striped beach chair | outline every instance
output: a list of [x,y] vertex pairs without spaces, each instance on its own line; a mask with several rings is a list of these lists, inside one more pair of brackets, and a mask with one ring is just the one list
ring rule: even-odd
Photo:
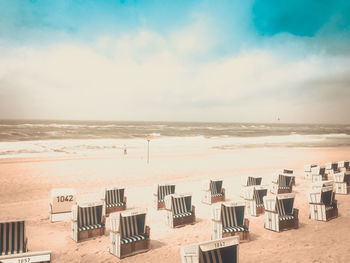
[[220,203],[213,205],[212,210],[212,239],[214,240],[236,235],[239,236],[241,241],[249,241],[249,220],[245,216],[245,201],[239,201],[237,202],[230,202]]
[[5,263],[20,262],[51,262],[51,251],[29,252],[28,253],[27,244],[26,229],[24,220],[18,221],[0,222],[0,262]]
[[329,177],[333,176],[333,174],[338,172],[338,162],[330,162],[325,164],[325,175],[326,173],[327,177]]
[[251,187],[247,187],[244,193],[244,199],[246,203],[246,205],[247,213],[253,216],[259,216],[259,215],[264,213],[264,210],[263,197],[267,195],[268,190],[268,186],[249,186]]
[[292,192],[292,188],[293,188],[292,184],[292,180],[293,176],[291,175],[284,174],[278,173],[273,178],[271,186],[271,193],[275,194],[290,193]]
[[241,188],[240,197],[243,198],[244,198],[244,196],[245,188],[248,187],[257,185],[261,185],[262,181],[262,177],[254,176],[242,176],[241,179]]
[[294,171],[293,169],[285,168],[284,169],[280,169],[278,173],[289,176],[292,176],[292,180],[291,185],[294,186],[295,186],[295,180]]
[[265,228],[274,231],[279,232],[288,229],[297,229],[299,225],[298,213],[298,209],[294,209],[294,205],[295,193],[286,193],[288,194],[268,195],[263,198],[264,202],[265,216]]
[[316,220],[323,221],[327,221],[334,218],[338,217],[338,209],[337,202],[335,199],[335,194],[333,191],[333,181],[329,181],[325,183],[321,182],[312,186],[308,193],[308,198],[310,209],[310,218]]
[[346,194],[350,193],[350,171],[342,171],[344,172],[339,172],[334,174],[333,176],[335,188],[335,193],[340,194]]
[[104,235],[105,231],[105,218],[103,206],[103,202],[87,203],[78,203],[72,207],[72,239],[76,241],[76,242],[93,237]]
[[315,164],[308,164],[304,166],[304,178],[307,179],[311,179],[312,172],[312,168],[314,168],[318,166]]
[[202,185],[202,202],[208,204],[217,203],[215,202],[225,201],[225,188],[222,187],[224,181],[220,180],[205,180]]
[[146,221],[147,209],[134,209],[129,211],[118,212],[110,214],[110,244],[109,249],[110,253],[111,253],[119,258],[122,258],[147,251],[151,249],[150,242],[150,228],[146,225]]
[[183,226],[189,224],[193,224],[195,221],[195,206],[192,205],[192,195],[188,194],[173,194],[165,196],[165,202],[166,216],[167,224],[173,228],[176,227]]
[[154,201],[155,209],[157,210],[166,208],[165,207],[165,196],[176,193],[175,192],[175,184],[158,184],[157,187],[157,193],[154,193]]
[[311,169],[311,179],[312,183],[321,182],[319,181],[324,181],[328,180],[328,176],[326,172],[326,168],[324,167],[316,166]]
[[219,240],[215,240],[203,242],[186,246],[181,247],[181,257],[182,263],[238,263],[239,253],[239,237],[235,236],[230,236],[232,237],[223,238]]
[[101,191],[103,192],[103,196],[102,200],[104,204],[104,207],[106,216],[107,216],[111,213],[119,211],[126,210],[126,207],[127,199],[125,195],[125,187],[107,187],[109,188],[105,188]]

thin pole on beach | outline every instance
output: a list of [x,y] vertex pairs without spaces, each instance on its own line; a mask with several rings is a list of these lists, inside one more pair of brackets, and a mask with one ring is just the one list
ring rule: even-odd
[[147,164],[149,164],[149,146],[151,138],[152,138],[151,135],[147,135],[146,137],[147,143],[148,141],[147,154]]

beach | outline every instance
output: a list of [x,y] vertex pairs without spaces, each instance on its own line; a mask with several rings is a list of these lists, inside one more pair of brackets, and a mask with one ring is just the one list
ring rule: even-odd
[[[150,163],[147,164],[147,145],[145,141],[133,141],[138,147],[129,146],[127,155],[123,154],[121,148],[116,147],[106,152],[94,152],[51,156],[9,157],[0,159],[0,220],[26,219],[27,225],[28,246],[30,251],[52,250],[52,262],[181,262],[180,253],[181,246],[209,240],[211,236],[210,206],[200,203],[202,181],[209,178],[222,178],[228,201],[239,200],[241,176],[250,175],[259,175],[263,177],[263,184],[270,184],[273,174],[280,168],[293,168],[296,176],[296,186],[292,189],[296,194],[294,207],[299,209],[299,229],[277,233],[264,229],[264,216],[254,217],[248,215],[250,222],[250,242],[240,244],[239,249],[240,262],[348,262],[350,258],[350,249],[348,245],[350,241],[350,196],[336,195],[339,207],[339,217],[326,223],[309,219],[309,207],[306,194],[311,182],[304,179],[303,168],[305,164],[312,163],[323,165],[327,162],[349,159],[350,147],[270,147],[225,149],[213,146],[211,140],[187,143],[179,139],[165,145],[161,139],[150,142]],[[101,187],[120,185],[126,186],[127,208],[148,207],[147,222],[151,229],[151,251],[120,260],[109,252],[109,222],[107,217],[105,235],[78,243],[71,240],[71,222],[50,223],[49,212],[50,192],[52,188],[75,188],[79,198],[93,198],[99,194]],[[156,190],[156,185],[163,182],[176,183],[176,192],[193,193],[193,203],[196,207],[196,224],[175,229],[169,228],[165,222],[165,211],[155,211],[153,204],[153,194]],[[131,141],[125,140],[126,145],[132,145]]]

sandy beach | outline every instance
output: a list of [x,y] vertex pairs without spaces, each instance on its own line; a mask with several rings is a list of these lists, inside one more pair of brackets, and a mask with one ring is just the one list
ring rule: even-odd
[[[339,206],[339,217],[326,223],[310,220],[306,193],[310,183],[303,178],[303,165],[309,163],[323,164],[327,162],[348,159],[350,154],[350,147],[332,148],[257,148],[224,150],[201,146],[196,149],[183,147],[169,149],[158,147],[156,141],[152,147],[150,164],[146,163],[145,150],[129,149],[128,155],[124,156],[120,150],[103,154],[70,155],[53,157],[7,158],[0,160],[0,220],[23,219],[27,221],[28,244],[31,251],[52,250],[52,262],[180,262],[180,246],[210,240],[211,233],[210,206],[200,203],[202,180],[209,178],[223,178],[228,200],[238,200],[240,191],[240,175],[263,175],[263,184],[269,184],[275,171],[281,168],[293,168],[296,176],[296,185],[293,190],[296,194],[295,207],[299,209],[300,229],[277,233],[264,229],[264,216],[256,217],[247,216],[250,221],[250,233],[251,241],[240,245],[240,262],[348,262],[350,258],[350,249],[348,245],[350,241],[350,196],[336,195]],[[107,218],[106,235],[76,244],[71,238],[70,222],[49,223],[49,206],[50,192],[51,188],[70,187],[75,188],[78,194],[78,199],[98,193],[103,186],[125,185],[128,201],[127,205],[128,209],[135,207],[148,207],[147,223],[151,228],[151,251],[120,260],[108,252],[109,240],[109,223]],[[196,207],[197,224],[171,230],[165,223],[164,211],[156,211],[153,207],[153,194],[158,182],[172,182],[177,184],[177,192],[189,192],[193,194],[193,203]]]

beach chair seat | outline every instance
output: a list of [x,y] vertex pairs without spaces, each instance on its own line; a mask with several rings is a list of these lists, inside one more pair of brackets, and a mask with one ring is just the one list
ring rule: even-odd
[[167,224],[173,228],[176,227],[183,226],[189,224],[193,224],[195,221],[195,206],[192,205],[192,196],[189,194],[172,194],[165,197],[166,220]]
[[27,242],[25,222],[24,220],[16,221],[0,222],[0,262],[4,263],[19,262],[40,262],[42,263],[47,262],[51,262],[51,251],[28,252],[28,247]]
[[110,187],[102,189],[102,196],[103,196],[102,200],[104,204],[104,212],[107,217],[109,214],[114,212],[126,210],[127,198],[125,195],[125,187],[117,186],[112,186],[114,187]]
[[181,247],[181,262],[185,263],[238,263],[239,261],[239,237],[235,236],[231,236],[223,239],[208,241]]
[[77,242],[86,239],[98,236],[104,235],[105,231],[105,219],[103,206],[103,202],[87,203],[78,203],[72,207],[72,239]]
[[157,193],[154,193],[154,205],[156,210],[165,209],[165,196],[176,193],[175,192],[175,190],[176,186],[173,184],[158,184],[157,187]]
[[341,172],[333,174],[334,184],[335,193],[338,194],[346,194],[350,193],[350,172],[344,171]]
[[110,214],[110,244],[109,249],[110,253],[120,258],[131,256],[140,253],[145,252],[150,250],[150,228],[146,225],[146,221],[147,209],[132,209],[134,210],[127,211],[117,212]]
[[246,187],[245,192],[244,190],[243,195],[245,202],[248,215],[249,214],[253,216],[259,216],[259,215],[264,213],[264,210],[263,197],[267,195],[268,189],[268,188],[269,187],[260,185],[261,186],[254,186]]
[[249,220],[245,216],[245,201],[240,201],[238,202],[229,202],[219,203],[213,206],[212,211],[212,239],[214,240],[236,235],[240,237],[240,241],[249,241]]
[[333,190],[333,182],[328,182],[325,184],[320,183],[312,185],[308,193],[308,198],[310,209],[310,213],[309,217],[312,219],[322,221],[327,221],[334,218],[338,217],[338,209],[337,202],[335,199],[335,194]]
[[290,174],[283,174],[279,173],[275,175],[274,175],[271,186],[271,193],[275,194],[290,193],[292,192],[292,188],[293,188],[292,184],[292,180],[294,176]]
[[202,203],[209,204],[211,204],[222,201],[225,201],[225,188],[222,187],[224,181],[220,180],[204,180],[202,184]]
[[265,216],[265,225],[264,223],[265,228],[274,231],[278,232],[283,231],[289,229],[297,229],[299,225],[299,221],[298,216],[299,210],[294,208],[294,204],[295,194],[293,193],[285,193],[287,194],[268,195],[263,198],[264,202]]

